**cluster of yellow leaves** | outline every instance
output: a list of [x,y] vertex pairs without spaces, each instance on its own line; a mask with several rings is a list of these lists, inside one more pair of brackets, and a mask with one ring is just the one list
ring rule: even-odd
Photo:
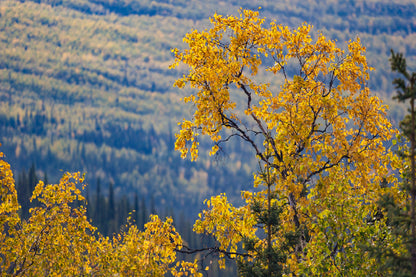
[[235,208],[228,202],[225,194],[212,197],[210,200],[205,200],[205,203],[210,210],[204,210],[202,214],[199,214],[199,219],[195,222],[194,229],[195,233],[206,233],[214,235],[214,236],[220,244],[220,250],[225,251],[219,253],[220,261],[219,259],[220,267],[225,268],[225,257],[224,252],[231,253],[230,258],[235,258],[239,242],[242,242],[243,238],[254,238],[256,229],[254,226],[256,223],[256,218],[251,213],[248,206],[244,206],[239,208]]
[[[188,85],[196,90],[195,94],[183,99],[195,106],[193,117],[180,123],[181,129],[175,147],[185,157],[190,152],[193,161],[198,157],[197,139],[198,135],[208,135],[216,144],[228,133],[220,131],[227,129],[247,141],[266,170],[271,171],[269,180],[273,180],[272,191],[277,193],[280,205],[286,207],[281,215],[282,231],[272,239],[278,245],[282,239],[278,236],[301,226],[309,231],[310,241],[301,246],[302,252],[293,248],[285,267],[296,275],[302,274],[319,275],[323,272],[340,272],[342,268],[354,268],[359,271],[350,271],[352,275],[362,276],[371,271],[372,260],[360,261],[362,254],[356,245],[366,238],[370,238],[377,233],[377,229],[369,226],[364,219],[374,211],[377,199],[386,191],[398,196],[395,177],[392,172],[399,164],[398,158],[385,147],[384,143],[397,134],[386,116],[386,108],[378,97],[372,96],[366,84],[371,68],[366,62],[365,49],[358,39],[347,42],[347,50],[338,48],[335,42],[320,34],[313,40],[310,25],[304,24],[295,30],[272,22],[269,27],[263,27],[264,19],[260,19],[258,12],[243,9],[239,17],[215,15],[211,18],[212,28],[208,30],[190,32],[183,40],[190,47],[182,51],[174,50],[176,58],[173,68],[181,62],[189,66],[189,72],[174,84],[180,88]],[[235,225],[237,219],[252,218],[249,207],[233,208],[222,195],[207,202],[209,207],[195,225],[196,231],[214,233],[225,249],[239,240],[240,233],[252,233],[253,224],[242,227]],[[258,81],[256,77],[260,69],[271,73],[270,77],[284,78],[284,82],[279,89],[272,90],[272,83]],[[266,187],[271,184],[261,176],[255,176],[255,186]],[[259,201],[268,195],[264,192],[252,196]],[[380,185],[384,179],[392,185],[386,188]],[[218,148],[215,144],[210,153],[214,154]],[[259,135],[263,137],[263,143],[257,143]],[[380,228],[385,226],[385,222],[378,222]],[[322,255],[328,252],[335,255]]]
[[196,262],[176,261],[176,250],[182,247],[182,239],[176,231],[172,224],[173,220],[169,217],[164,223],[159,219],[157,215],[152,215],[150,221],[145,226],[145,232],[140,232],[134,225],[116,236],[111,242],[108,238],[101,237],[96,244],[98,254],[94,262],[93,272],[101,274],[106,271],[109,275],[122,273],[125,276],[163,276],[169,272],[174,276],[200,276]]
[[36,201],[40,204],[30,210],[30,217],[27,221],[19,219],[19,208],[12,172],[9,165],[0,158],[0,274],[18,276],[116,276],[165,276],[168,272],[175,276],[201,276],[196,262],[176,261],[176,250],[182,248],[182,239],[173,227],[171,217],[164,222],[154,214],[146,225],[144,231],[139,231],[135,225],[127,226],[125,230],[111,239],[100,235],[87,219],[85,206],[74,207],[74,201],[84,201],[80,188],[84,183],[84,177],[79,173],[65,173],[58,184],[46,185],[40,180],[34,191],[31,201]]
[[2,272],[7,269],[11,266],[10,258],[15,257],[14,252],[19,250],[13,248],[15,238],[14,238],[9,235],[14,233],[20,221],[18,213],[20,206],[18,205],[17,194],[14,184],[13,174],[10,168],[9,164],[2,160],[4,154],[0,152],[0,214],[0,249],[11,248],[11,253],[2,253],[3,251],[0,252],[1,265]]

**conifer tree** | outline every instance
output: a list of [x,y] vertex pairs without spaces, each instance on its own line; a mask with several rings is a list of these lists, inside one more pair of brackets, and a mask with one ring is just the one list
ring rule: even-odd
[[114,194],[114,187],[113,183],[110,183],[109,188],[109,192],[108,209],[108,220],[114,220],[115,216],[115,211]]
[[108,227],[108,232],[111,236],[111,234],[116,232],[118,228],[116,220],[116,211],[114,195],[114,186],[112,182],[110,182],[109,187],[108,206],[108,210],[106,218],[104,218],[105,223]]
[[100,200],[101,200],[101,182],[100,178],[97,179],[96,190],[96,198],[95,205],[94,218],[98,225],[102,224],[101,223],[100,220],[101,208],[101,204],[102,204]]
[[400,75],[392,81],[398,92],[393,98],[401,102],[409,104],[409,112],[400,123],[400,127],[402,131],[401,137],[406,140],[407,145],[399,148],[399,154],[403,160],[401,191],[403,196],[398,199],[391,194],[385,194],[379,202],[381,210],[380,216],[385,216],[387,217],[391,232],[385,235],[394,237],[395,244],[388,244],[383,240],[377,240],[373,251],[380,261],[384,259],[384,263],[379,263],[381,270],[390,276],[416,276],[416,204],[415,155],[416,139],[415,128],[416,120],[415,116],[416,78],[416,72],[408,72],[406,61],[402,53],[395,53],[392,49],[390,59],[392,72],[396,72]]
[[47,172],[44,172],[44,182],[45,184],[49,184],[49,182]]
[[21,207],[21,217],[25,219],[28,218],[29,212],[29,206],[30,202],[29,201],[31,193],[27,175],[24,169],[18,175],[17,183],[18,201],[20,203]]
[[35,165],[33,162],[29,170],[28,175],[28,180],[30,187],[30,194],[34,189],[35,187],[38,182],[38,178],[36,174],[36,170]]
[[140,203],[140,220],[139,225],[138,225],[140,229],[143,229],[145,224],[147,220],[148,215],[148,211],[147,211],[145,199],[142,196],[142,199]]
[[139,226],[139,204],[138,195],[136,191],[134,194],[134,219],[137,226]]

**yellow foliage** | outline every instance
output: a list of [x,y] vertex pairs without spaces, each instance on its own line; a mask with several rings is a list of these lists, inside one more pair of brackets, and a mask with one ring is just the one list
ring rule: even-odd
[[[250,199],[269,205],[274,201],[284,208],[281,217],[281,231],[273,235],[272,242],[278,245],[283,243],[283,234],[295,230],[308,230],[309,242],[303,241],[295,248],[288,252],[285,268],[297,276],[303,274],[319,275],[323,272],[337,272],[337,267],[350,270],[349,276],[363,276],[372,272],[371,266],[375,261],[361,255],[357,245],[378,231],[366,224],[364,219],[374,211],[377,200],[383,192],[389,191],[396,195],[395,177],[391,173],[398,159],[382,144],[397,135],[386,115],[386,107],[378,97],[372,95],[366,85],[372,68],[366,63],[365,48],[358,39],[347,42],[347,50],[339,49],[334,42],[320,33],[314,41],[311,34],[312,26],[304,24],[294,30],[272,22],[267,28],[257,12],[243,9],[239,17],[215,15],[211,18],[212,28],[201,31],[195,30],[185,36],[184,41],[189,47],[182,51],[174,50],[176,58],[172,68],[181,63],[189,65],[189,72],[174,84],[180,88],[187,86],[195,89],[195,93],[183,99],[196,107],[191,120],[184,120],[181,124],[175,147],[184,158],[189,153],[194,161],[198,156],[197,139],[198,135],[208,135],[215,144],[209,154],[217,152],[217,142],[228,139],[226,129],[240,137],[252,147],[261,164],[261,171],[267,171],[269,175],[267,179],[260,174],[255,176],[254,186],[264,190],[256,194],[242,194],[247,204],[240,208],[233,207],[227,200],[225,194],[207,200],[207,207],[195,224],[195,231],[213,234],[220,243],[222,249],[235,250],[243,235],[252,236],[256,231]],[[280,89],[272,89],[272,82],[259,81],[258,74],[260,70],[270,72],[269,78],[284,79]],[[332,251],[329,246],[336,247],[337,256],[322,256],[324,251]],[[385,189],[379,185],[384,178],[392,185]],[[325,257],[328,262],[322,268],[319,259]],[[274,199],[267,198],[273,193],[278,196]],[[386,225],[381,221],[380,228]],[[359,260],[365,261],[365,267]]]
[[[202,214],[199,214],[199,219],[195,222],[194,229],[195,233],[205,233],[214,234],[220,245],[221,250],[232,253],[236,253],[238,245],[242,240],[244,238],[254,238],[256,229],[254,226],[256,222],[254,215],[250,213],[248,205],[240,208],[233,207],[227,200],[226,194],[221,194],[221,195],[213,197],[205,202],[209,210],[204,210]],[[220,265],[223,269],[225,265],[225,260],[220,260]],[[224,254],[220,252],[220,258],[225,258]],[[231,254],[231,258],[235,258],[235,254]]]
[[201,276],[197,262],[176,262],[176,251],[182,247],[182,240],[173,226],[171,217],[164,222],[154,215],[146,225],[143,232],[139,231],[136,226],[126,226],[126,230],[117,235],[112,239],[100,235],[87,219],[85,206],[74,208],[72,203],[76,200],[84,201],[81,190],[85,185],[83,176],[79,173],[65,173],[58,184],[46,185],[41,181],[36,186],[31,201],[37,200],[40,205],[30,210],[30,217],[27,221],[21,220],[18,213],[19,209],[12,171],[9,164],[0,159],[0,260],[0,273],[8,275],[19,276],[83,276],[87,275],[110,276],[164,276],[169,272],[174,276]]

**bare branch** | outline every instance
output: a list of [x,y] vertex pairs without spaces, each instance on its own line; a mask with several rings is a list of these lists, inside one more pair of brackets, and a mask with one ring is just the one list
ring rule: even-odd
[[231,256],[235,255],[238,256],[247,257],[251,257],[251,255],[247,253],[235,252],[231,252],[223,250],[216,246],[203,248],[196,249],[192,249],[187,246],[184,245],[183,244],[181,249],[175,249],[176,252],[186,254],[193,254],[203,252],[209,252],[209,255],[215,253],[221,253],[228,257],[228,258],[233,259]]

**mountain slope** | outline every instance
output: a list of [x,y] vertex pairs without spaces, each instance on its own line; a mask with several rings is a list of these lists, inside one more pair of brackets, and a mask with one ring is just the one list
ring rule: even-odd
[[[240,7],[256,9],[262,5],[261,15],[269,19],[275,19],[280,23],[294,27],[305,21],[316,26],[315,31],[321,30],[326,36],[342,42],[359,36],[367,47],[369,62],[376,69],[371,76],[370,87],[388,101],[393,90],[388,59],[390,48],[404,52],[411,66],[415,64],[416,52],[416,22],[413,17],[416,7],[413,1],[341,1],[331,0],[309,1],[207,1],[68,0],[24,1],[4,0],[0,4],[0,112],[0,141],[7,160],[17,169],[28,168],[34,161],[40,173],[47,172],[51,180],[57,180],[62,170],[79,170],[87,173],[87,179],[93,186],[99,177],[104,184],[114,183],[119,196],[136,191],[145,198],[153,197],[160,207],[188,207],[187,211],[190,215],[196,213],[202,202],[209,195],[226,192],[236,199],[241,188],[250,187],[252,173],[257,167],[243,143],[237,142],[225,150],[225,154],[216,161],[203,156],[198,164],[181,160],[173,150],[174,135],[177,121],[189,115],[191,110],[180,103],[181,93],[171,86],[181,72],[167,69],[173,60],[170,48],[182,47],[182,37],[194,28],[208,28],[208,17],[215,12],[223,14],[237,14]],[[401,120],[402,110],[393,105],[392,118]]]

